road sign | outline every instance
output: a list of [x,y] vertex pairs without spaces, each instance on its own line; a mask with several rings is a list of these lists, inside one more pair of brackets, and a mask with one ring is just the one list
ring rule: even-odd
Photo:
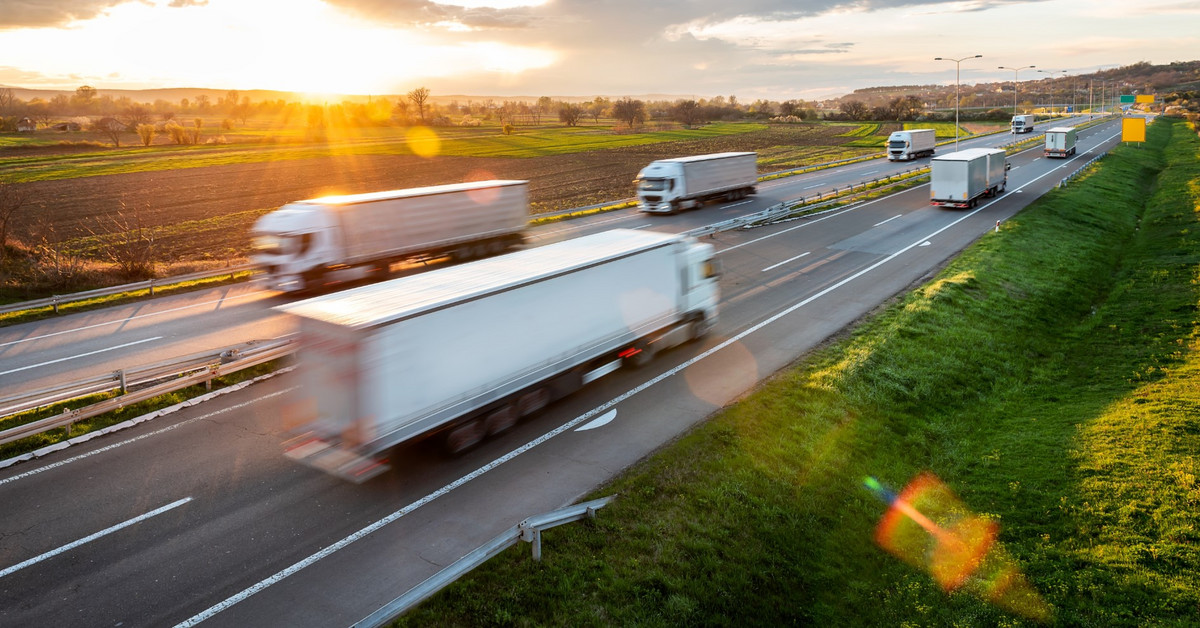
[[1136,102],[1140,104],[1151,104],[1155,102],[1155,96],[1151,94],[1152,95],[1136,95]]
[[1146,127],[1145,118],[1141,117],[1127,117],[1122,119],[1122,141],[1127,142],[1145,142]]
[[1132,104],[1136,102],[1136,96],[1131,94],[1132,95],[1120,95],[1120,103],[1125,104]]

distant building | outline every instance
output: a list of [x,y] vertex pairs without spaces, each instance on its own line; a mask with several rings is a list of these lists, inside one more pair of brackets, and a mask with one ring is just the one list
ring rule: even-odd
[[55,124],[50,127],[52,130],[59,131],[78,131],[82,130],[82,126],[77,122],[69,121]]
[[34,132],[36,129],[36,123],[30,117],[22,117],[17,123],[16,127],[18,132]]

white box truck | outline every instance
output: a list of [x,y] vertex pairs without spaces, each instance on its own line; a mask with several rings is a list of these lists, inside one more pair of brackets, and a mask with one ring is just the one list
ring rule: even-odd
[[698,207],[705,202],[719,199],[729,201],[740,199],[756,192],[757,176],[757,155],[753,152],[729,152],[654,161],[640,171],[635,181],[639,210],[643,212],[672,214],[682,210]]
[[299,318],[298,391],[288,407],[298,409],[288,422],[304,426],[285,447],[288,457],[357,482],[385,471],[390,448],[417,438],[439,438],[451,453],[465,450],[492,434],[507,430],[521,417],[624,365],[641,366],[659,351],[704,335],[717,320],[718,276],[713,247],[686,236],[634,230],[615,230],[356,288],[275,307]]
[[1035,123],[1036,117],[1033,115],[1024,114],[1026,115],[1016,115],[1011,118],[1010,133],[1015,134],[1028,133],[1033,131]]
[[888,140],[888,161],[906,161],[922,157],[930,156],[935,153],[936,141],[936,131],[932,129],[911,129],[913,130],[896,131],[891,133]]
[[523,234],[528,224],[528,181],[494,180],[312,199],[290,203],[261,217],[252,228],[253,262],[262,271],[268,288],[289,292],[313,289],[331,282],[358,280],[372,273],[385,274],[393,262],[451,254],[460,260],[497,254],[524,242]]
[[1056,127],[1048,129],[1045,133],[1045,138],[1044,157],[1059,157],[1064,158],[1076,154],[1076,139],[1077,135],[1075,127]]
[[1001,149],[983,148],[973,148],[935,157],[931,161],[931,205],[945,207],[966,208],[975,207],[981,197],[992,197],[1004,191],[1006,185],[1008,165],[1005,151]]

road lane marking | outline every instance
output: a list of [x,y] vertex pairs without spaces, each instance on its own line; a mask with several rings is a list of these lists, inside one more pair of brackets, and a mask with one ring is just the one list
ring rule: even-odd
[[576,432],[586,431],[607,425],[609,423],[616,417],[617,411],[614,409],[595,419],[575,429]]
[[802,188],[803,190],[812,189],[826,184],[823,183],[817,183],[819,184],[812,185]]
[[[191,418],[155,431],[116,443],[82,454],[53,463],[7,478],[0,479],[0,485],[19,480],[111,450],[182,427],[195,422],[212,418],[219,415],[246,407],[258,402],[267,400],[294,391],[297,387],[291,387],[286,389],[272,393],[238,404],[200,416]],[[231,390],[231,387],[223,390]]]
[[860,173],[860,175],[867,175],[874,174],[880,172],[880,170],[871,170],[873,171],[869,171]]
[[0,579],[19,570],[76,548],[92,541],[163,513],[194,500],[192,497],[186,497],[134,518],[110,527],[68,544],[35,557],[0,571]]
[[0,371],[0,375],[5,375],[17,372],[49,365],[114,350],[156,340],[162,339],[162,336],[157,336],[110,347],[76,355],[22,367],[5,371]]
[[877,227],[881,225],[896,219],[902,217],[902,215],[897,215],[885,220],[875,224],[874,227]]
[[801,258],[810,254],[810,252],[806,252],[801,254],[778,263],[763,269],[761,272],[766,272],[795,260]]
[[1,348],[26,342],[48,338],[66,334],[79,332],[111,325],[127,323],[136,320],[164,315],[186,310],[215,304],[220,305],[227,301],[252,297],[260,297],[266,290],[258,290],[240,295],[224,296],[215,300],[184,306],[146,314],[137,315],[82,327],[30,337],[18,340],[0,343]]

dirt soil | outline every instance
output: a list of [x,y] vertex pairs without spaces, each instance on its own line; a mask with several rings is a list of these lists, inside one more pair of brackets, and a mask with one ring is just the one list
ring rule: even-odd
[[113,175],[27,183],[30,205],[16,225],[15,235],[35,242],[50,223],[60,239],[117,230],[116,212],[122,211],[124,224],[157,227],[229,216],[226,220],[207,229],[203,224],[185,234],[164,235],[155,243],[162,261],[236,258],[244,255],[248,247],[248,229],[259,214],[291,201],[327,195],[366,192],[496,178],[529,180],[533,212],[546,212],[631,197],[633,179],[641,168],[654,159],[727,151],[754,151],[776,146],[837,145],[856,139],[836,136],[846,128],[812,125],[774,125],[766,130],[717,138],[660,143],[584,153],[532,158],[494,158],[391,156],[344,156]]

